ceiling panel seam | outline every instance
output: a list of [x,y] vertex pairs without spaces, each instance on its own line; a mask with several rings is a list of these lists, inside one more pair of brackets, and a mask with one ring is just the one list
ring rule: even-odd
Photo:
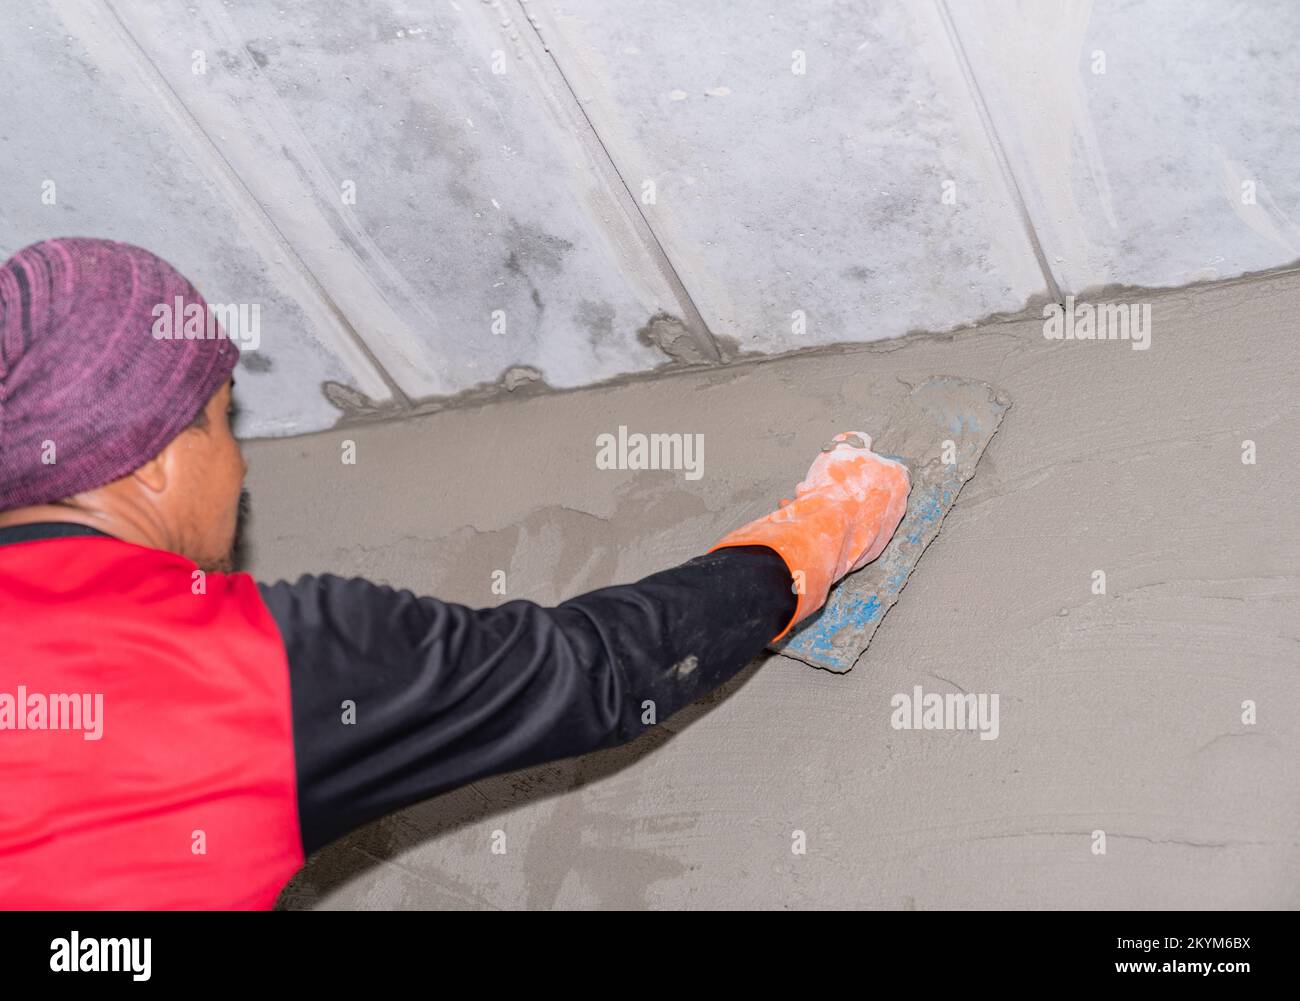
[[[398,408],[410,408],[412,402],[281,230],[233,166],[225,157],[199,121],[122,19],[111,0],[100,0],[123,43],[129,47],[138,64],[146,73],[152,85],[150,89],[174,120],[189,131],[198,141],[195,154],[206,158],[210,167],[227,182],[227,190],[244,203],[245,215],[256,221],[265,238],[269,239],[303,279],[307,289],[336,320],[340,329],[385,385]],[[314,329],[308,332],[317,337],[319,332]],[[262,253],[263,259],[270,259],[269,255]]]
[[1060,286],[1050,266],[1008,156],[994,124],[992,117],[964,46],[958,33],[946,0],[935,0],[939,15],[981,121],[985,133],[1023,226],[1050,295],[1055,303],[1063,300]]
[[599,175],[612,201],[623,204],[625,215],[632,223],[637,236],[677,300],[682,313],[681,321],[705,356],[712,362],[722,362],[722,353],[708,325],[667,252],[641,208],[635,194],[587,112],[545,37],[537,17],[529,13],[522,0],[504,0],[512,5],[529,28],[528,34],[544,51],[537,63],[544,74],[546,65],[563,86],[557,89],[557,99],[564,102],[590,154],[600,167]]

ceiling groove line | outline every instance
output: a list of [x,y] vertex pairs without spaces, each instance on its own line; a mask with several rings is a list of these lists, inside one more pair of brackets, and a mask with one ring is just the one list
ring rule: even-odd
[[946,0],[934,0],[950,44],[967,85],[968,91],[980,118],[983,128],[1035,257],[1049,294],[1054,302],[1063,302],[1062,290],[1051,268],[1004,145],[998,133],[972,64],[959,35]]
[[[149,88],[173,122],[195,139],[209,167],[209,176],[220,178],[223,187],[245,217],[255,223],[265,237],[284,257],[298,274],[309,291],[335,320],[354,351],[359,353],[388,390],[397,409],[408,409],[413,405],[411,399],[383,364],[245,182],[128,27],[111,0],[99,0],[114,29],[149,83]],[[315,338],[319,333],[312,328],[308,333]],[[273,259],[258,249],[264,260]]]
[[525,33],[541,46],[543,54],[538,59],[539,65],[549,64],[551,71],[562,86],[558,89],[570,115],[585,137],[584,145],[601,168],[600,172],[610,195],[621,207],[632,224],[640,243],[673,293],[682,312],[681,321],[707,359],[715,364],[723,361],[722,353],[707,323],[637,199],[595,124],[588,115],[571,82],[553,52],[553,47],[543,34],[541,26],[520,0],[504,0],[515,9],[527,28]]

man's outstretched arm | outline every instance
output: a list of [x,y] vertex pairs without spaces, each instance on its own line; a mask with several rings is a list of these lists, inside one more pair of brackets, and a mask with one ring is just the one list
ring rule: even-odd
[[290,670],[300,818],[305,852],[310,852],[368,821],[479,778],[630,741],[649,725],[641,720],[661,721],[731,678],[791,622],[798,604],[787,562],[771,548],[746,546],[719,550],[631,584],[592,591],[551,608],[520,600],[479,611],[371,583],[325,575],[260,588],[286,647]]
[[905,513],[910,481],[905,465],[872,453],[869,434],[838,434],[813,462],[791,501],[723,537],[708,554],[633,584],[596,590],[549,609],[521,600],[478,611],[353,579],[308,577],[262,590],[289,657],[300,821],[307,853],[374,818],[471,780],[624,742],[726,681],[771,642],[822,606],[834,581],[880,555]]

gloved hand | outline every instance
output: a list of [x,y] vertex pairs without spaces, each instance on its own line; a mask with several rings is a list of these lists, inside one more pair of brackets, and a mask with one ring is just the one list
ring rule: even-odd
[[794,500],[781,500],[779,509],[726,535],[708,551],[737,546],[763,545],[779,553],[791,571],[798,600],[794,617],[774,641],[784,636],[794,625],[823,606],[833,582],[879,557],[905,514],[911,478],[905,465],[871,452],[871,436],[857,431],[837,434],[829,447],[813,462],[805,479],[797,485]]

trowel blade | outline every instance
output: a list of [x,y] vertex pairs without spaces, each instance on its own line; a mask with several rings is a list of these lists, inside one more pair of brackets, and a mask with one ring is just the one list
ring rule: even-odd
[[996,432],[1010,403],[1006,395],[981,382],[947,376],[928,379],[912,390],[903,406],[871,444],[874,451],[905,462],[912,477],[906,513],[892,541],[874,562],[842,579],[831,591],[825,606],[770,648],[779,653],[840,674],[850,670],[866,649],[887,611],[895,602],[927,546],[938,534],[943,518],[955,502],[964,483],[970,479],[985,448]]

